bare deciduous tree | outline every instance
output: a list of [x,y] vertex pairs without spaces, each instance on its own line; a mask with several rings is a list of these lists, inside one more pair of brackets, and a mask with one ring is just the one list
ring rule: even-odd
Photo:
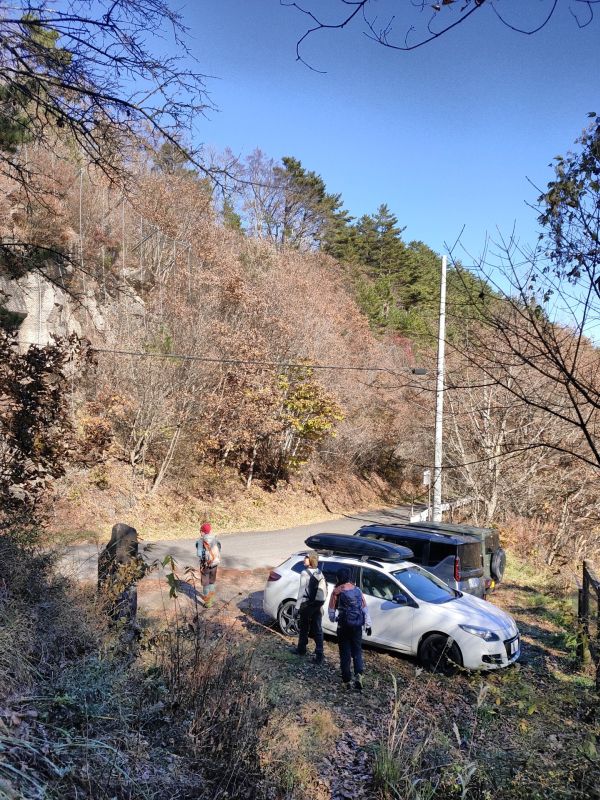
[[[560,453],[555,456],[549,442],[564,450],[576,444],[577,435],[571,428],[550,415],[543,409],[517,399],[513,390],[516,385],[528,385],[530,393],[538,398],[540,403],[551,404],[555,384],[522,365],[514,364],[510,369],[499,367],[500,378],[498,382],[491,380],[491,365],[487,371],[475,366],[472,359],[455,353],[450,356],[447,372],[447,390],[445,454],[449,482],[459,494],[473,498],[475,516],[486,525],[509,512],[526,514],[538,504],[532,501],[532,487],[538,483],[547,483],[549,465],[555,470],[560,461]],[[490,351],[495,347],[491,340],[488,344]]]
[[[538,247],[532,251],[524,251],[513,238],[495,243],[492,255],[482,257],[479,271],[496,290],[496,297],[484,297],[468,289],[470,304],[465,310],[473,317],[468,338],[451,343],[466,359],[483,372],[488,382],[500,386],[514,397],[516,402],[540,410],[561,425],[549,429],[541,444],[574,457],[596,468],[600,468],[600,352],[596,344],[600,326],[600,125],[596,120],[582,137],[580,150],[557,162],[556,177],[539,199],[543,230]],[[572,437],[555,436],[556,430],[565,425],[577,435]],[[539,395],[537,390],[540,380],[553,390]]]
[[[288,247],[303,251],[316,249],[324,237],[328,226],[341,204],[341,196],[329,194],[321,177],[315,173],[305,169],[297,159],[285,155],[279,162],[267,157],[261,150],[256,149],[246,158],[245,163],[237,165],[236,184],[231,196],[238,203],[242,220],[246,223],[248,232],[256,238],[267,240],[280,249]],[[226,163],[231,164],[234,156],[227,152]]]
[[[154,131],[179,149],[196,116],[203,113],[210,105],[205,89],[205,77],[193,68],[193,60],[185,43],[185,30],[180,16],[164,0],[100,0],[93,4],[80,0],[58,4],[43,1],[35,2],[0,2],[0,168],[11,176],[30,184],[32,175],[19,146],[33,140],[53,148],[58,136],[68,136],[88,163],[95,164],[112,177],[121,176],[124,159],[123,146],[143,133]],[[179,48],[179,55],[163,55],[155,45],[157,37],[170,34]],[[195,151],[188,151],[188,156],[199,169],[206,171]]]

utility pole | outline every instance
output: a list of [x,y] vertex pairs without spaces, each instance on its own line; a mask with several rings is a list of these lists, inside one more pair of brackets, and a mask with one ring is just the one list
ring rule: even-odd
[[436,396],[435,431],[433,489],[433,499],[432,520],[438,522],[442,520],[442,457],[443,427],[444,379],[445,333],[446,291],[446,258],[444,254],[441,265],[440,302],[439,321],[437,367]]

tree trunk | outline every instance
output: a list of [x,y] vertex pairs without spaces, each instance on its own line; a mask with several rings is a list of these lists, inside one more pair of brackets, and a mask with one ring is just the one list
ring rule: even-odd
[[176,427],[175,431],[171,439],[167,452],[150,490],[149,494],[153,495],[158,489],[165,477],[172,461],[181,432],[182,423],[179,423]]
[[250,489],[253,478],[254,469],[257,452],[257,446],[256,444],[253,446],[249,469],[246,482],[246,489]]

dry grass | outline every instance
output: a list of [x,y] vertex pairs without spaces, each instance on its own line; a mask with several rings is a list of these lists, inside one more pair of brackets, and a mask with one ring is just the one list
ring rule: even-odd
[[460,720],[463,730],[468,724],[468,734],[461,733],[455,719],[450,722],[448,734],[431,717],[423,687],[416,680],[400,692],[396,678],[392,675],[393,691],[387,723],[376,747],[373,769],[373,782],[377,796],[383,800],[431,800],[435,798],[466,798],[469,793],[469,786],[480,766],[473,755],[474,738],[477,727],[479,713],[487,694],[487,686],[483,684],[478,694],[476,701],[467,718]]
[[[253,649],[216,623],[180,617],[166,621],[162,629],[145,630],[138,645],[117,626],[110,628],[93,594],[87,594],[52,575],[51,559],[18,549],[5,538],[0,540],[0,645],[0,667],[3,673],[0,700],[0,798],[40,800],[53,797],[101,800],[168,797],[188,799],[250,797],[263,780],[258,754],[260,732],[268,717],[268,705],[253,660]],[[16,579],[11,586],[6,569],[8,564]]]
[[268,725],[263,732],[260,751],[261,767],[271,783],[280,790],[283,797],[301,800],[326,800],[331,796],[327,785],[320,777],[319,766],[322,756],[334,742],[339,731],[333,720],[330,709],[301,709],[298,716],[288,709],[282,708],[272,715]]

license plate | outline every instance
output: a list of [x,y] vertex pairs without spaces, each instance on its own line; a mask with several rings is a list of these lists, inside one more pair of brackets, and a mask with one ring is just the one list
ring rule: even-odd
[[469,578],[468,581],[469,587],[471,587],[472,588],[477,586],[478,584],[478,579],[476,578]]
[[519,639],[518,637],[511,641],[510,644],[510,652],[511,656],[518,652],[519,646]]

